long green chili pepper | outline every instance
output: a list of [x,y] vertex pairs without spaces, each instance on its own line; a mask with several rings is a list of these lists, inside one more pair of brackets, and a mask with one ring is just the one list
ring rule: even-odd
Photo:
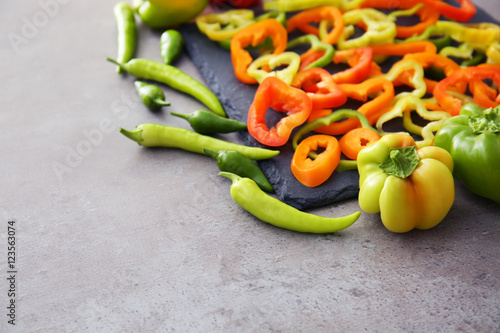
[[165,97],[164,93],[158,86],[150,84],[140,81],[136,81],[135,86],[140,97],[143,102],[150,110],[155,111],[159,110],[162,106],[168,106],[172,103],[165,101]]
[[160,40],[160,54],[162,59],[165,64],[169,65],[173,62],[179,58],[182,53],[184,45],[184,40],[182,36],[178,31],[173,29],[169,29],[162,33]]
[[281,228],[306,233],[330,233],[340,231],[347,228],[357,221],[361,213],[360,211],[344,217],[324,217],[304,212],[284,203],[261,190],[255,182],[249,178],[244,178],[232,173],[222,172],[218,174],[225,177],[232,181],[230,192],[233,199],[238,205],[260,220]]
[[177,90],[188,94],[197,99],[214,112],[226,118],[226,114],[219,100],[211,90],[201,83],[186,73],[175,67],[170,65],[163,64],[159,62],[147,59],[137,58],[133,59],[126,63],[119,62],[108,57],[107,60],[118,65],[132,75],[138,78],[159,82],[167,85]]
[[188,121],[192,128],[197,132],[203,134],[207,134],[228,133],[240,131],[248,129],[245,123],[232,119],[223,117],[216,114],[214,112],[202,109],[199,109],[190,114],[179,113],[175,112],[171,112],[172,115],[182,118]]
[[233,173],[241,177],[245,177],[254,180],[259,187],[263,190],[270,193],[275,192],[273,188],[259,166],[246,156],[237,151],[223,150],[216,151],[205,148],[203,148],[203,152],[207,155],[211,156],[215,161],[220,171]]
[[[117,61],[122,62],[126,62],[132,59],[136,48],[137,32],[134,11],[128,3],[124,2],[118,2],[114,7],[114,14],[117,26],[118,40]],[[122,73],[122,69],[119,65],[116,70],[118,74]]]
[[203,154],[203,148],[215,150],[234,150],[238,151],[252,160],[262,160],[271,158],[279,154],[279,150],[272,150],[255,147],[251,147],[234,143],[203,135],[187,129],[157,124],[146,123],[138,126],[132,131],[121,128],[120,132],[130,139],[145,147],[154,147],[177,148],[197,153]]

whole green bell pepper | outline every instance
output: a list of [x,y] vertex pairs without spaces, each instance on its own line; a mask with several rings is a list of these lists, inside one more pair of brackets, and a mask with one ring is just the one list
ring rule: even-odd
[[436,134],[434,140],[434,145],[445,149],[452,155],[455,166],[453,175],[474,193],[500,203],[500,106],[486,109],[470,102],[462,107],[459,114],[446,120]]

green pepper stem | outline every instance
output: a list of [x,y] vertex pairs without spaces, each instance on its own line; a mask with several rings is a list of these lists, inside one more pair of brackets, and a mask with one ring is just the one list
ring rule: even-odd
[[204,154],[205,154],[211,157],[217,161],[218,159],[219,153],[216,151],[206,148],[202,148]]
[[131,131],[120,128],[120,133],[121,133],[130,139],[140,144],[143,140],[142,135],[142,129],[136,129]]
[[126,70],[126,69],[123,63],[121,63],[111,58],[107,57],[106,60],[117,65],[120,68],[124,70]]
[[172,104],[168,101],[165,101],[161,99],[154,99],[153,102],[161,106],[169,106]]
[[217,175],[230,179],[233,183],[239,180],[241,177],[233,173],[227,172],[221,172]]
[[189,114],[174,112],[170,112],[171,115],[182,118],[189,121],[190,120],[190,116]]
[[416,150],[416,146],[409,146],[411,147],[397,148],[391,148],[387,157],[379,166],[386,174],[393,175],[404,179],[411,175],[421,161],[418,155]]

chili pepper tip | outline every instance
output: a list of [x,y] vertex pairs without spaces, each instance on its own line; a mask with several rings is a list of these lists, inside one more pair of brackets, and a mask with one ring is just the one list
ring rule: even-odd
[[217,175],[230,179],[233,183],[241,178],[241,177],[233,173],[227,172],[221,172]]
[[121,133],[130,139],[138,143],[139,144],[143,141],[142,134],[142,129],[136,129],[131,131],[120,128],[120,133]]

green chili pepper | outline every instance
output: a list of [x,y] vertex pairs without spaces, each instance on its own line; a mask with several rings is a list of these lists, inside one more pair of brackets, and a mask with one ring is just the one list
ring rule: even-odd
[[215,150],[233,150],[238,151],[252,160],[261,160],[271,158],[279,154],[279,151],[247,146],[229,142],[200,134],[186,129],[158,124],[147,123],[137,126],[134,130],[130,131],[121,128],[120,132],[130,139],[145,147],[154,147],[177,148],[197,153],[203,154],[203,148]]
[[171,112],[172,115],[182,118],[187,120],[193,129],[197,132],[203,134],[207,134],[228,133],[240,131],[247,129],[247,125],[234,119],[222,117],[208,110],[199,109],[190,114],[179,113],[175,112]]
[[436,46],[438,54],[443,48],[450,46],[452,44],[453,40],[450,35],[444,35],[444,36],[437,38],[430,38],[427,40],[431,42]]
[[[118,37],[118,43],[117,62],[127,62],[133,58],[136,46],[137,32],[134,11],[128,3],[124,2],[118,2],[114,7],[114,14],[117,25]],[[122,73],[122,69],[119,65],[116,70],[118,74]]]
[[204,85],[189,75],[174,66],[164,64],[148,59],[135,58],[126,63],[121,63],[108,57],[107,60],[118,65],[132,75],[138,78],[155,81],[166,84],[172,88],[190,95],[202,102],[211,110],[225,118],[226,114],[220,102],[212,91]]
[[344,217],[324,217],[304,212],[284,203],[261,190],[255,182],[249,178],[244,178],[232,173],[222,172],[218,174],[225,177],[232,181],[230,192],[233,199],[238,205],[260,220],[281,228],[300,232],[311,233],[330,233],[340,231],[347,228],[357,221],[361,213],[360,211]]
[[256,182],[257,185],[263,190],[270,193],[275,192],[273,188],[259,166],[246,156],[237,151],[223,150],[216,151],[205,148],[203,148],[203,152],[207,155],[211,156],[215,161],[220,171],[233,173],[241,177],[249,178]]
[[163,61],[166,65],[170,65],[173,62],[179,58],[182,53],[184,45],[184,40],[182,36],[178,31],[173,29],[169,29],[162,33],[160,40],[160,53]]
[[155,111],[159,109],[164,106],[168,106],[172,103],[165,101],[165,96],[162,90],[158,86],[150,84],[140,81],[136,81],[135,86],[141,99],[146,106],[151,110]]
[[478,51],[477,50],[473,53],[472,58],[463,60],[461,63],[461,67],[467,67],[476,66],[486,61],[486,55],[484,52]]

